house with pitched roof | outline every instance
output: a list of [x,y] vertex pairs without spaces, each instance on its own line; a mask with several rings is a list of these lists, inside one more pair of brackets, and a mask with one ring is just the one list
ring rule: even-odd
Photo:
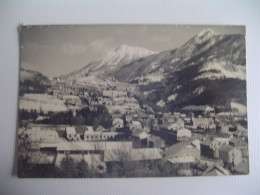
[[243,156],[247,156],[248,154],[248,145],[246,141],[241,138],[233,138],[229,141],[229,145],[233,146],[240,150],[241,151]]
[[234,167],[233,174],[240,174],[238,175],[245,174],[243,175],[249,174],[249,161],[247,160],[248,161],[239,164]]
[[223,146],[219,148],[219,157],[225,164],[229,164],[233,166],[240,165],[238,164],[242,163],[242,152],[238,149],[235,147],[228,145],[223,145]]
[[65,133],[67,140],[72,141],[79,141],[80,139],[80,135],[76,133],[75,127],[65,127]]
[[180,128],[182,129],[179,129],[175,131],[173,131],[174,135],[175,135],[175,139],[178,141],[186,141],[190,139],[192,134],[191,131],[185,128]]
[[147,147],[152,148],[165,148],[165,139],[164,141],[161,137],[153,135],[147,138]]
[[201,175],[206,176],[226,176],[230,175],[230,172],[226,169],[222,167],[222,166],[218,164],[215,164],[207,168],[205,172]]
[[186,142],[180,142],[178,143],[173,145],[165,150],[164,155],[164,156],[160,162],[160,165],[166,170],[170,171],[181,169],[190,169],[191,166],[194,165],[199,162],[200,158],[200,152],[194,147],[188,143]]
[[192,124],[193,128],[200,130],[213,129],[215,128],[216,130],[216,125],[214,124],[214,120],[212,118],[198,117],[192,117],[191,122],[191,126]]
[[123,128],[124,127],[124,123],[122,119],[120,118],[114,118],[113,121],[113,128],[114,126],[117,130],[119,128]]
[[184,128],[184,125],[185,121],[181,118],[175,118],[174,120],[170,122],[169,120],[166,124],[167,129],[170,130],[175,130],[179,129]]
[[[119,132],[104,131],[100,130],[102,131],[94,131],[92,126],[87,126],[87,128],[85,132],[84,133],[84,141],[92,142],[95,141],[107,140],[114,139],[116,136],[122,134]],[[102,129],[101,126],[100,129]]]
[[146,147],[147,145],[147,140],[150,136],[149,134],[144,131],[136,131],[132,133],[133,143],[133,147],[138,148]]
[[214,158],[218,158],[219,156],[219,148],[225,144],[226,146],[227,144],[228,146],[230,138],[212,137],[208,137],[202,141],[200,145],[201,145],[201,155],[206,156],[204,157]]

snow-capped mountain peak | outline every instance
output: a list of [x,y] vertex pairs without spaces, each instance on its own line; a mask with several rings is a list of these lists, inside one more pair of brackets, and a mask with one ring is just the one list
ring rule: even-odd
[[142,48],[126,45],[124,44],[120,46],[113,49],[95,61],[90,63],[81,69],[73,72],[63,77],[64,78],[72,78],[84,76],[88,73],[94,74],[97,75],[110,72],[116,69],[118,69],[122,66],[130,63],[141,58],[143,58],[157,53],[157,52],[150,50]]
[[125,64],[130,63],[130,62],[139,58],[145,57],[156,53],[157,52],[146,49],[137,47],[129,46],[124,44],[114,49],[103,56],[98,60],[100,62],[98,67],[94,68],[97,69],[104,65],[112,65]]
[[201,43],[208,40],[214,36],[218,34],[211,29],[206,29],[204,30],[199,33],[198,34],[195,38],[196,42]]

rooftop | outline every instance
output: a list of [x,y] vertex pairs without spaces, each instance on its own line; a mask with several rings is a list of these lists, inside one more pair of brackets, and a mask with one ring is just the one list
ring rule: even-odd
[[208,167],[208,169],[202,174],[205,176],[225,176],[229,175],[229,171],[224,168],[218,164],[215,164],[215,165]]
[[203,145],[210,146],[211,142],[210,138],[208,137],[200,143],[202,144],[200,145]]
[[158,136],[153,135],[148,138],[150,142],[151,141],[162,140],[162,138]]
[[182,149],[184,148],[189,144],[185,142],[179,142],[181,143],[177,143],[168,148],[165,152],[165,155],[168,156],[172,154],[176,154],[177,153]]
[[240,165],[235,166],[234,171],[238,172],[242,174],[249,174],[249,161],[247,161],[247,162],[239,164]]
[[118,161],[124,157],[129,160],[135,160],[133,161],[144,160],[156,160],[161,158],[162,157],[161,152],[161,150],[157,148],[143,148],[139,149],[123,150],[122,151],[114,150],[106,150],[105,153],[104,160],[105,162]]
[[63,142],[58,144],[57,147],[57,151],[86,151],[105,150],[114,150],[127,148],[125,149],[131,149],[132,147],[132,142],[111,142],[107,141],[97,142],[85,142],[81,141],[83,142]]
[[234,148],[233,146],[227,145],[225,144],[219,148],[219,151],[224,151],[228,152]]
[[76,132],[75,127],[66,127],[66,133],[69,134],[76,134]]
[[182,110],[186,110],[186,111],[190,110],[193,111],[203,111],[207,109],[212,110],[213,110],[215,109],[207,105],[190,105],[188,106],[184,106],[186,107],[182,108]]
[[84,132],[85,132],[87,128],[83,126],[78,126],[74,128],[76,129],[75,130],[77,134],[84,134]]
[[179,157],[174,158],[170,158],[167,160],[173,164],[176,163],[192,163],[198,161],[192,156],[185,157],[181,156]]

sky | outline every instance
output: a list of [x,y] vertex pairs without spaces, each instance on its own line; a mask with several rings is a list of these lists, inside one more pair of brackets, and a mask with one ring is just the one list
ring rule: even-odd
[[138,47],[144,48],[158,52],[175,49],[203,30],[209,28],[220,34],[245,34],[245,26],[190,26],[172,25],[54,25],[52,26],[23,26],[20,37],[20,61],[21,67],[31,70],[36,70],[49,77],[59,76],[64,75],[81,68],[89,63],[97,60],[111,50],[115,49],[123,44]]

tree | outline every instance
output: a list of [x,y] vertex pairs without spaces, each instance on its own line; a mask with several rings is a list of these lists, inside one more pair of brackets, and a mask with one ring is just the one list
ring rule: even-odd
[[83,158],[77,165],[77,176],[82,178],[86,177],[90,177],[89,176],[88,166],[85,160]]
[[61,177],[65,177],[70,178],[77,177],[77,169],[75,161],[69,156],[67,154],[67,156],[63,158],[61,162],[61,166],[60,171]]

